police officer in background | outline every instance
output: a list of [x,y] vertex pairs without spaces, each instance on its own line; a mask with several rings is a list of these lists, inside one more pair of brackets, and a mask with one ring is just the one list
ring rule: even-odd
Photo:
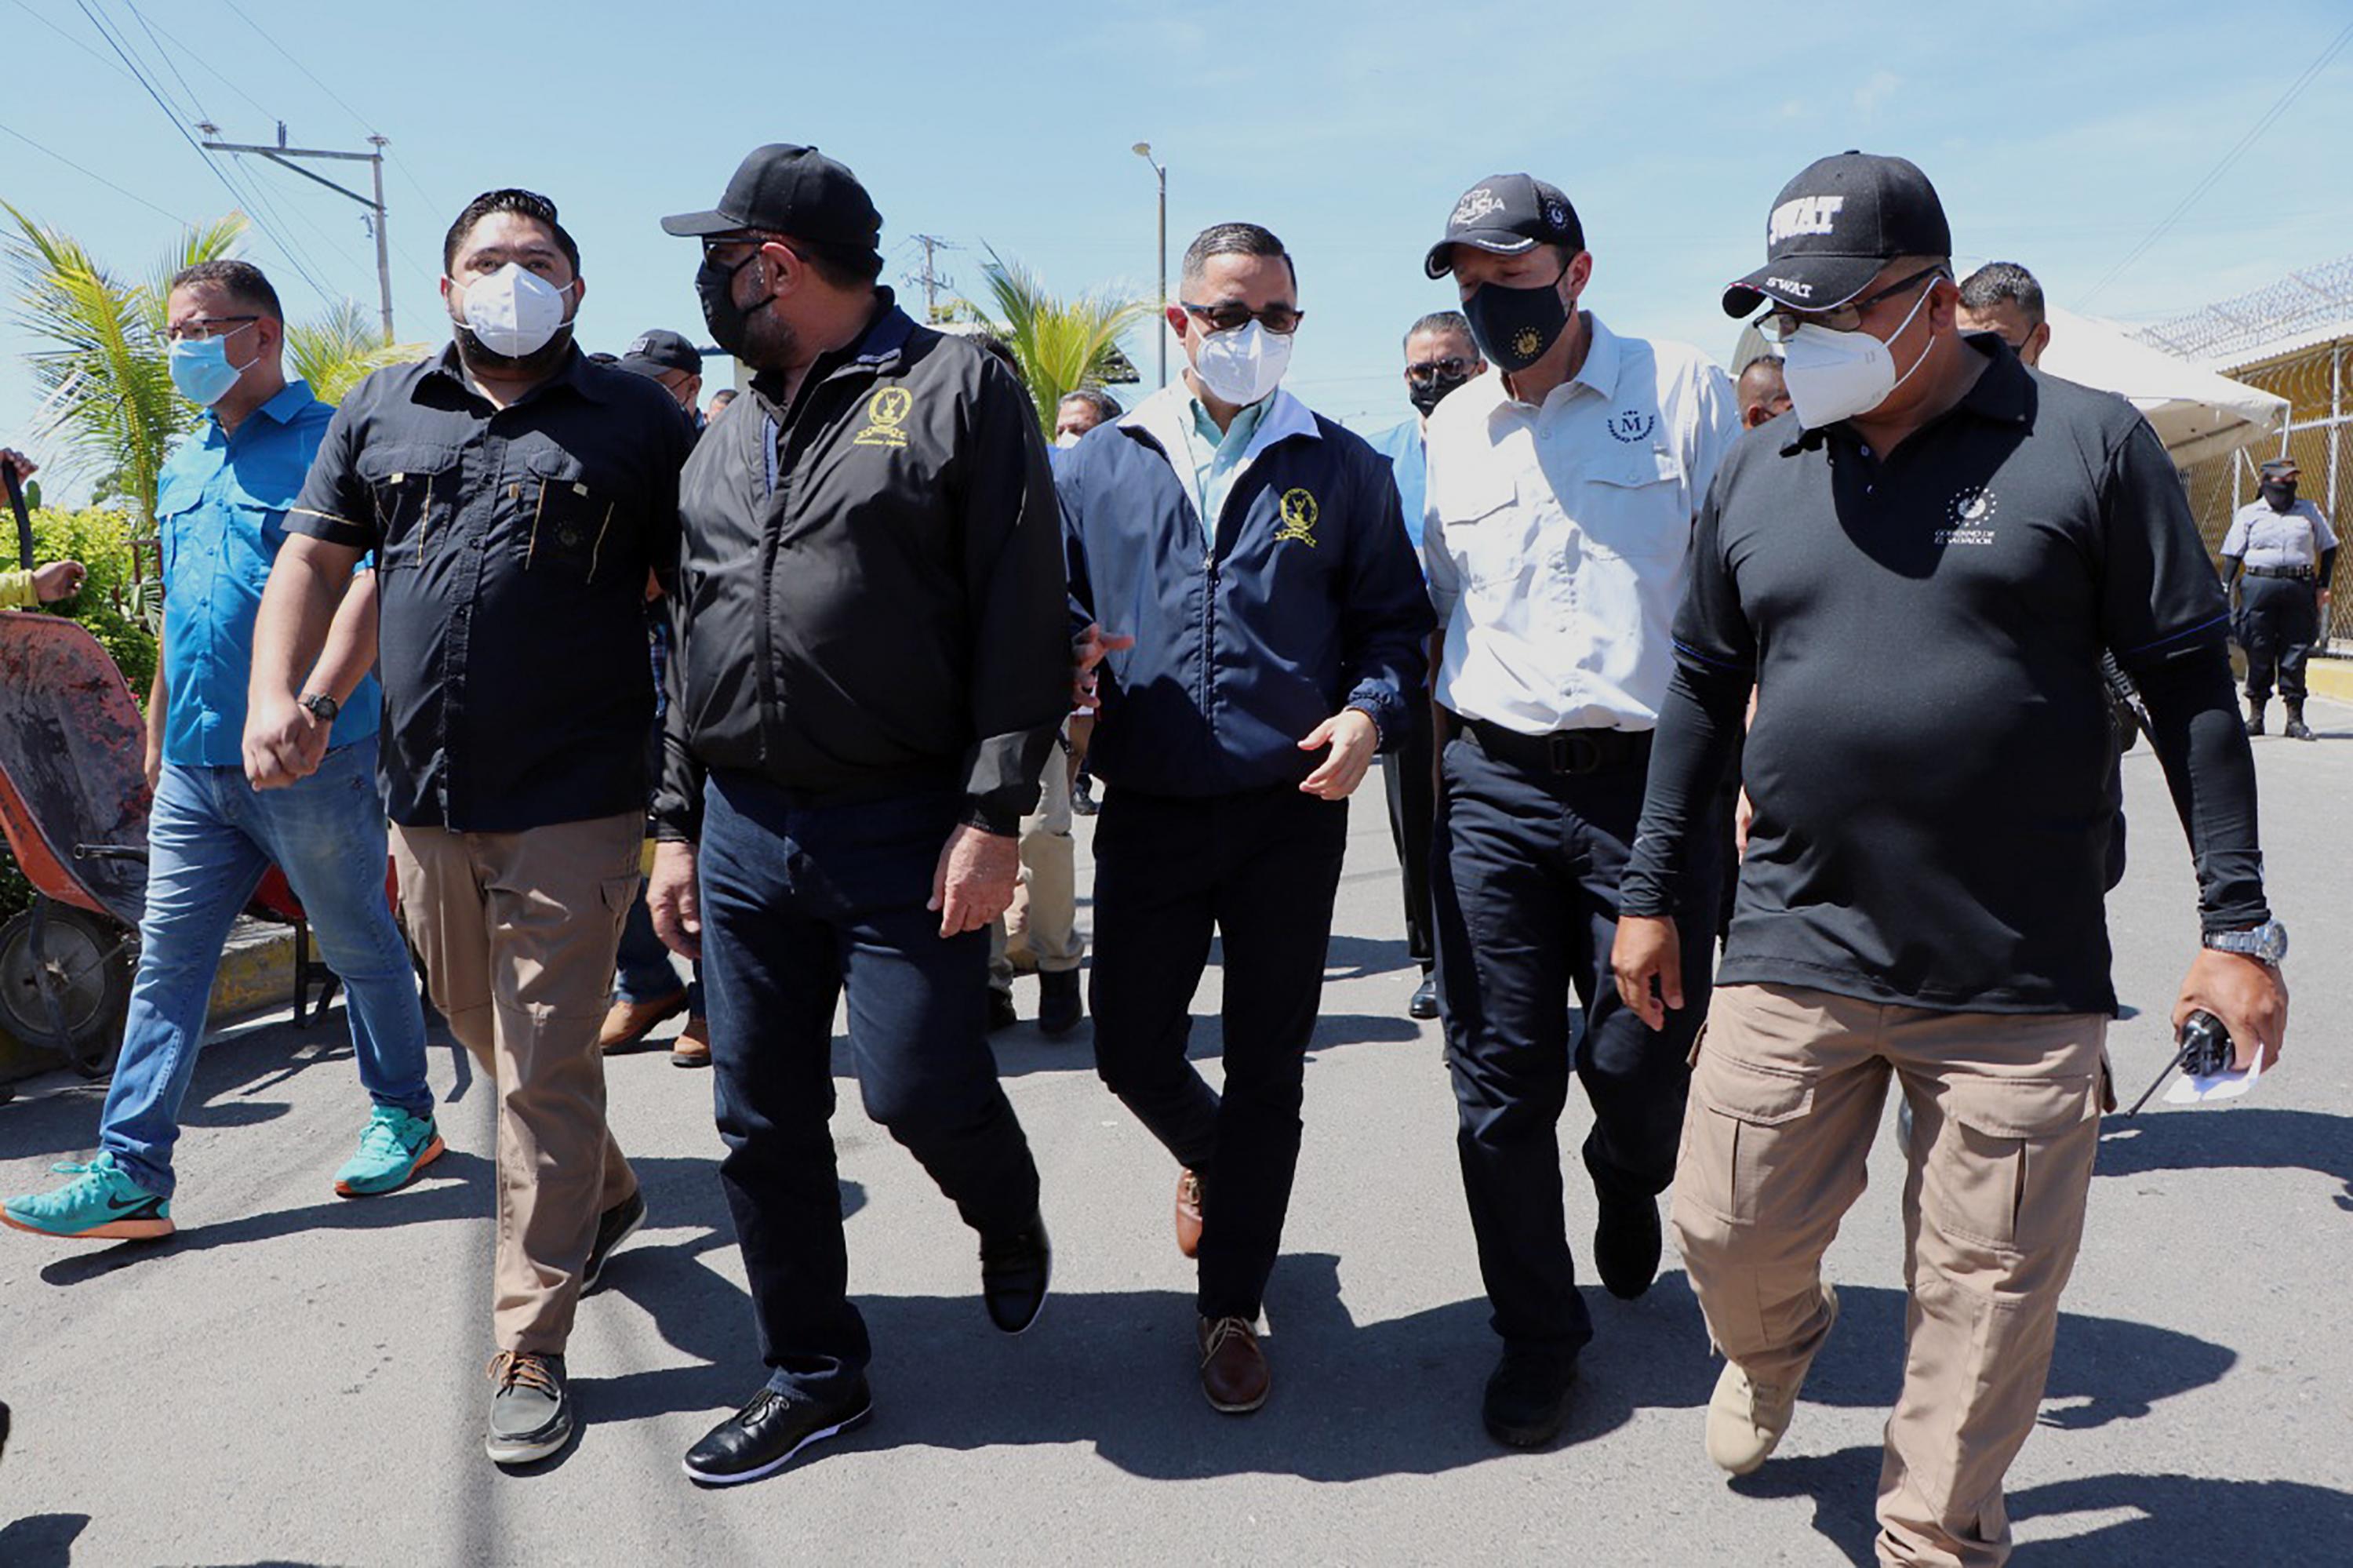
[[1989,261],[1958,283],[1957,322],[1962,332],[1990,332],[2000,337],[2026,366],[2036,367],[2052,337],[2042,287],[2028,269],[2014,262]]
[[2286,712],[2285,736],[2307,740],[2315,738],[2304,717],[2306,662],[2313,644],[2323,638],[2337,541],[2327,519],[2314,502],[2297,497],[2299,471],[2294,459],[2284,458],[2263,463],[2260,471],[2261,498],[2236,512],[2222,546],[2225,585],[2234,593],[2234,624],[2246,657],[2247,735],[2264,734],[2264,713],[2275,679]]
[[[1507,1446],[1540,1446],[1559,1431],[1577,1354],[1593,1333],[1567,1241],[1557,1126],[1574,1072],[1596,1113],[1583,1155],[1600,1204],[1593,1254],[1601,1282],[1617,1297],[1640,1297],[1653,1281],[1663,1245],[1656,1198],[1672,1178],[1698,1005],[1652,1029],[1617,999],[1607,965],[1657,715],[1674,664],[1667,627],[1684,584],[1694,521],[1719,461],[1740,430],[1728,378],[1694,348],[1620,336],[1578,305],[1594,267],[1575,210],[1556,187],[1516,173],[1487,179],[1463,195],[1425,264],[1432,279],[1453,273],[1478,349],[1495,368],[1447,398],[1429,419],[1424,556],[1440,631],[1434,693],[1440,735],[1440,845],[1433,861],[1440,997],[1460,1116],[1458,1152],[1502,1357],[1487,1385],[1482,1414],[1490,1434]],[[1716,872],[1711,853],[1686,888],[1686,970],[1704,977],[1713,945]],[[1570,994],[1584,1007],[1582,1032],[1569,1039]]]
[[724,1188],[744,1260],[766,1383],[685,1456],[688,1476],[709,1486],[753,1480],[868,1416],[870,1340],[848,1292],[843,1217],[830,1133],[832,1018],[846,991],[849,1049],[868,1113],[915,1155],[979,1238],[983,1298],[996,1327],[1018,1334],[1043,1306],[1050,1262],[1035,1165],[985,1040],[987,926],[1009,903],[1018,864],[1014,831],[1031,806],[1071,689],[1071,662],[1060,541],[1046,449],[1029,395],[981,345],[917,325],[878,282],[880,216],[851,171],[808,147],[772,143],[746,156],[714,209],[664,219],[666,231],[701,241],[697,291],[714,342],[757,374],[739,406],[696,447],[681,480],[680,609],[649,906],[665,941],[704,965]]

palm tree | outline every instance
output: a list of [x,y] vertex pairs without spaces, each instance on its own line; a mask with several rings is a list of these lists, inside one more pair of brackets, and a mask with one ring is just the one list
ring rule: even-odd
[[1049,293],[1036,275],[1021,265],[1005,261],[991,249],[982,272],[995,314],[980,312],[985,326],[1008,344],[1020,365],[1043,431],[1050,440],[1060,402],[1069,392],[1103,385],[1113,366],[1123,364],[1116,344],[1121,334],[1150,315],[1150,302],[1098,291],[1062,301]]
[[[176,394],[169,376],[164,328],[169,281],[185,268],[233,254],[248,223],[236,212],[185,233],[145,279],[128,280],[106,268],[71,235],[38,224],[11,205],[0,203],[15,223],[15,232],[0,236],[0,251],[17,288],[19,323],[44,344],[28,355],[42,398],[43,432],[62,438],[80,470],[94,474],[95,499],[131,509],[142,535],[153,535],[156,479],[174,439],[196,424],[199,411]],[[332,402],[366,371],[422,351],[391,344],[349,303],[318,323],[288,327],[289,368],[311,383],[317,395]]]

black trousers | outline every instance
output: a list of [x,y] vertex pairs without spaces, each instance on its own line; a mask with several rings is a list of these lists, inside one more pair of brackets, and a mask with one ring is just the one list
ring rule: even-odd
[[[1721,847],[1715,825],[1694,823],[1683,905],[1677,913],[1686,1005],[1654,1033],[1619,1001],[1609,963],[1619,912],[1617,890],[1641,810],[1646,771],[1641,762],[1585,775],[1556,774],[1491,756],[1472,735],[1460,731],[1443,747],[1437,853],[1433,860],[1440,1000],[1459,1110],[1458,1153],[1495,1331],[1512,1345],[1571,1353],[1592,1338],[1567,1239],[1557,1125],[1574,1071],[1597,1117],[1582,1158],[1603,1196],[1650,1199],[1671,1184],[1678,1150],[1692,1046],[1704,1016],[1712,973]],[[1567,1020],[1572,993],[1584,1011],[1584,1027],[1572,1046]]]
[[[1202,1184],[1203,1228],[1198,1257],[1198,1307],[1202,1316],[1256,1318],[1277,1253],[1301,1143],[1305,1054],[1316,1022],[1335,899],[1346,837],[1347,808],[1283,788],[1206,799],[1155,797],[1113,784],[1102,803],[1095,837],[1094,944],[1091,987],[1098,1071],[1103,1082]],[[1206,964],[1213,928],[1223,936],[1223,1095],[1211,1089],[1187,1056],[1191,1001]]]
[[810,809],[755,775],[718,771],[708,780],[699,866],[704,978],[712,1031],[717,1124],[727,1151],[718,1169],[744,1261],[760,1348],[774,1387],[832,1399],[853,1385],[871,1359],[866,1325],[848,1297],[843,1214],[829,1121],[835,1100],[830,1033],[838,999],[849,992],[848,1046],[867,1112],[913,1154],[972,1228],[986,1237],[1022,1228],[1039,1214],[1039,1179],[1022,1130],[1000,1086],[986,1032],[987,933],[976,930],[943,939],[939,915],[925,908],[940,850],[955,826],[959,799],[951,792]]
[[2288,704],[2301,705],[2306,695],[2306,670],[2309,653],[2319,634],[2316,588],[2312,582],[2289,578],[2243,577],[2241,582],[2240,633],[2247,658],[2246,697],[2258,707],[2270,700],[2275,677],[2279,694]]
[[1426,705],[1413,704],[1413,725],[1400,739],[1398,748],[1381,758],[1389,821],[1402,874],[1402,891],[1409,954],[1427,974],[1435,963],[1430,874],[1435,816],[1431,718]]

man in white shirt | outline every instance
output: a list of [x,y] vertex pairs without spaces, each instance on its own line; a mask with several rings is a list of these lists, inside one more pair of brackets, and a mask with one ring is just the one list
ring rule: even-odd
[[[1567,1241],[1556,1128],[1573,1068],[1597,1115],[1583,1153],[1600,1203],[1594,1259],[1605,1287],[1629,1299],[1649,1288],[1662,1255],[1657,1197],[1673,1174],[1693,1040],[1704,1012],[1704,986],[1656,1032],[1617,1000],[1609,966],[1622,871],[1641,805],[1651,732],[1673,668],[1669,626],[1684,586],[1693,524],[1718,461],[1741,428],[1728,378],[1694,348],[1619,336],[1577,305],[1593,269],[1575,209],[1557,188],[1523,174],[1494,176],[1465,193],[1425,264],[1431,278],[1454,274],[1478,348],[1493,367],[1440,405],[1428,422],[1424,558],[1439,623],[1434,692],[1440,744],[1440,852],[1433,863],[1441,1003],[1461,1115],[1459,1156],[1503,1359],[1486,1385],[1483,1416],[1490,1434],[1511,1446],[1541,1446],[1560,1430],[1578,1351],[1592,1335]],[[1691,877],[1686,974],[1706,975],[1719,866]],[[1585,1012],[1574,1043],[1567,1023],[1572,991]]]

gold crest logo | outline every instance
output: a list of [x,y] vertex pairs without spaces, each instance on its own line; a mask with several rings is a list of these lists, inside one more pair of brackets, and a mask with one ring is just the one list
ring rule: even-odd
[[902,448],[907,445],[907,436],[902,428],[912,408],[912,395],[902,387],[893,385],[878,388],[869,399],[866,410],[869,422],[852,440],[855,445]]
[[1523,327],[1514,337],[1512,346],[1515,355],[1525,359],[1532,359],[1541,353],[1545,345],[1542,334],[1533,327]]
[[1275,535],[1276,541],[1303,541],[1312,548],[1317,544],[1313,532],[1318,517],[1317,504],[1312,493],[1303,488],[1293,488],[1284,493],[1280,503],[1282,526]]

